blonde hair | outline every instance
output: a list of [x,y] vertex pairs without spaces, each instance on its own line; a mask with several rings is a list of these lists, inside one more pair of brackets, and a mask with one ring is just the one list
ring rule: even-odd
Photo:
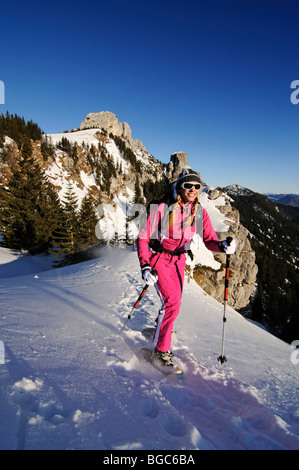
[[[191,213],[189,217],[185,220],[183,222],[183,230],[184,230],[189,226],[191,226],[194,222],[197,206],[199,202],[199,200],[197,196],[195,201],[190,204],[192,204]],[[178,193],[176,202],[174,206],[173,210],[170,214],[168,224],[168,230],[173,226],[174,222],[174,216],[177,209],[182,208],[183,201],[181,195]]]

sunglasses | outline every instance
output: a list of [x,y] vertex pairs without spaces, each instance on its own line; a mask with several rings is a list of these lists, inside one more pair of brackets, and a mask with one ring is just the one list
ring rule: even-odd
[[185,182],[181,184],[181,188],[189,190],[193,188],[193,186],[195,190],[200,190],[200,189],[202,185],[199,183],[196,184],[192,183]]

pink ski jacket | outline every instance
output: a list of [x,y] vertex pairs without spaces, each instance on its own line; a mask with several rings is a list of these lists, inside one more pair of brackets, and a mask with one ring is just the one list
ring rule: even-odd
[[[168,228],[168,217],[165,211],[169,212],[168,206],[163,202],[152,207],[145,226],[140,231],[137,242],[138,255],[141,267],[146,265],[150,265],[150,260],[152,256],[152,252],[149,248],[150,240],[154,238],[158,240],[164,249],[174,251],[181,251],[183,256],[185,256],[184,252],[187,243],[190,243],[192,237],[196,232],[196,216],[195,223],[184,226],[191,215],[192,204],[182,204],[174,212],[174,222],[172,227]],[[211,251],[220,252],[219,245],[219,241],[212,225],[207,211],[203,208],[203,219],[201,236],[206,247]],[[161,223],[166,219],[167,223]]]

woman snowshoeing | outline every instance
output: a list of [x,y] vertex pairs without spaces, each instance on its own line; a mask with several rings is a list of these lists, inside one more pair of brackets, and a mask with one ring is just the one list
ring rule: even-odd
[[[178,177],[176,183],[172,188],[170,196],[152,207],[145,226],[141,229],[137,241],[138,256],[143,280],[149,285],[155,285],[162,304],[158,315],[156,328],[153,341],[155,358],[163,365],[173,368],[172,355],[170,351],[173,326],[174,322],[178,315],[180,309],[186,262],[186,252],[188,251],[191,239],[195,233],[199,233],[208,249],[215,252],[224,252],[232,255],[235,251],[236,245],[234,240],[229,244],[225,241],[219,241],[210,221],[207,211],[201,207],[198,198],[202,185],[198,173],[189,168],[184,168]],[[153,269],[157,272],[157,277],[152,274]]]

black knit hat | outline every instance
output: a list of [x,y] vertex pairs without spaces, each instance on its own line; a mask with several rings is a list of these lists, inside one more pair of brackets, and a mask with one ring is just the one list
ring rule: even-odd
[[192,170],[191,168],[187,167],[185,168],[183,168],[177,179],[176,186],[176,190],[177,188],[178,190],[182,183],[191,181],[195,181],[201,184],[202,184],[202,182],[198,173]]

